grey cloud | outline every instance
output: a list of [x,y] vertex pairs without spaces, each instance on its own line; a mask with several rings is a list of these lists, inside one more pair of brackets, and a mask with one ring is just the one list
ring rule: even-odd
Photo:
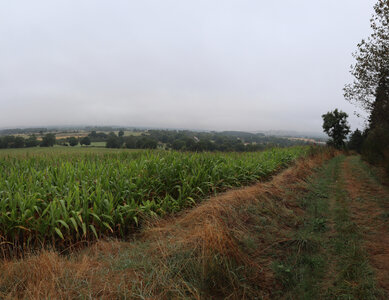
[[25,1],[3,1],[0,5],[0,127],[63,125],[73,124],[146,126],[209,129],[265,130],[276,129],[321,131],[321,114],[336,107],[349,113],[353,127],[361,127],[362,122],[353,115],[354,107],[344,101],[342,94],[343,85],[352,80],[347,70],[353,61],[351,55],[360,39],[370,34],[369,21],[374,1],[358,0],[281,1],[209,0],[184,1],[180,0],[110,1],[97,0]]

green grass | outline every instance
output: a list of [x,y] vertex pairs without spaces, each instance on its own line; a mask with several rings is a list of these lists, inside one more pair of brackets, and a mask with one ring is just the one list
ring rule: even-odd
[[75,146],[68,146],[58,145],[54,145],[55,148],[82,148],[99,147],[104,147],[106,146],[106,142],[102,141],[104,142],[91,142],[91,144],[87,146],[79,144],[78,144]]
[[307,153],[308,147],[297,147],[250,153],[186,153],[162,151],[140,151],[122,150],[87,147],[58,147],[8,150],[0,151],[0,243],[4,247],[25,249],[24,248],[48,243],[62,247],[84,240],[88,240],[106,235],[125,236],[137,226],[139,221],[145,216],[161,215],[178,211],[193,204],[210,195],[231,188],[249,184],[267,177]]
[[91,142],[91,145],[88,147],[104,147],[106,146],[106,142]]
[[300,198],[300,206],[305,209],[306,213],[303,224],[294,235],[284,256],[277,259],[272,266],[278,280],[282,282],[283,290],[279,292],[287,299],[380,299],[382,293],[377,287],[374,279],[374,275],[368,263],[367,255],[362,246],[362,238],[357,225],[351,220],[349,206],[351,200],[344,187],[344,183],[340,175],[341,165],[345,158],[344,156],[338,156],[330,161],[311,181],[308,186],[309,192]]
[[12,157],[10,158],[19,157],[43,156],[47,155],[51,156],[56,155],[65,155],[65,156],[70,154],[74,155],[83,154],[101,154],[106,153],[129,152],[140,152],[145,151],[140,149],[118,149],[101,147],[79,146],[72,147],[66,146],[55,145],[54,147],[44,147],[22,148],[16,148],[0,149],[0,159],[3,159],[7,157]]

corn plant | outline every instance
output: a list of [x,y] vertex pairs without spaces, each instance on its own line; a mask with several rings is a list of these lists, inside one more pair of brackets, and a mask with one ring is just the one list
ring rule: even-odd
[[65,247],[81,241],[93,239],[108,235],[124,237],[141,223],[144,216],[163,215],[181,210],[192,205],[208,196],[231,188],[250,184],[259,180],[263,180],[307,153],[308,147],[293,147],[250,153],[187,153],[168,151],[106,151],[96,152],[75,151],[67,152],[54,150],[26,153],[0,152],[0,246],[9,249],[32,247],[49,244],[59,247]]

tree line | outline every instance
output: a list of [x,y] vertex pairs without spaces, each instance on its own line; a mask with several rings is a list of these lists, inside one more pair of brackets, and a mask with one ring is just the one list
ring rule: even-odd
[[21,136],[5,135],[7,136],[0,137],[0,148],[4,149],[7,148],[15,148],[34,147],[38,146],[45,147],[49,147],[54,145],[55,143],[55,135],[50,133],[44,135],[41,140],[37,140],[39,139],[34,134],[30,136],[27,139]]
[[90,137],[84,137],[80,139],[74,137],[70,137],[66,139],[60,140],[56,140],[55,134],[51,133],[47,133],[39,140],[35,134],[30,135],[29,137],[25,138],[21,136],[7,135],[0,138],[0,149],[13,148],[17,148],[38,147],[36,146],[45,147],[52,147],[56,144],[64,145],[69,146],[75,146],[79,144],[84,145],[91,145]]
[[307,144],[303,141],[296,141],[278,137],[269,137],[262,134],[258,134],[243,132],[197,132],[185,130],[148,130],[147,133],[143,133],[138,136],[124,136],[124,132],[120,130],[117,136],[113,131],[104,137],[101,133],[92,132],[88,135],[93,140],[106,139],[106,148],[153,149],[159,148],[183,151],[193,151],[197,152],[208,151],[236,151],[240,152],[249,151],[257,151],[272,147],[285,147],[295,145]]
[[60,139],[57,139],[54,133],[41,134],[39,138],[34,134],[27,137],[9,135],[0,137],[0,148],[13,148],[34,147],[38,146],[45,147],[50,147],[56,144],[63,146],[75,146],[79,144],[88,146],[93,142],[104,142],[107,148],[149,149],[156,149],[156,148],[198,152],[207,151],[220,151],[224,152],[233,151],[241,152],[250,151],[259,151],[273,147],[285,147],[305,144],[308,142],[292,140],[286,138],[271,136],[266,136],[261,133],[252,133],[237,131],[213,132],[197,132],[186,130],[149,130],[146,132],[140,132],[135,135],[125,136],[124,131],[120,129],[117,134],[114,132],[106,133],[93,130],[87,136],[80,138],[74,136]]
[[372,33],[368,39],[362,40],[354,54],[356,62],[351,68],[351,73],[354,77],[354,82],[344,87],[345,95],[347,100],[358,105],[368,113],[368,118],[366,128],[361,132],[354,132],[351,139],[356,145],[360,145],[360,151],[364,159],[371,163],[385,166],[386,169],[389,173],[389,1],[385,0],[379,0],[374,7],[374,14],[371,20]]
[[384,166],[389,174],[389,1],[385,0],[378,0],[374,7],[374,14],[370,21],[371,23],[372,34],[366,39],[362,40],[357,46],[357,50],[353,55],[355,59],[355,64],[351,66],[350,72],[353,76],[354,80],[351,84],[347,84],[344,89],[344,95],[347,100],[365,111],[368,116],[365,126],[363,130],[356,129],[351,135],[347,145],[344,141],[350,132],[350,128],[347,122],[347,114],[343,112],[336,110],[323,115],[323,129],[331,138],[329,143],[338,148],[342,148],[347,147],[362,154],[362,158],[373,164]]

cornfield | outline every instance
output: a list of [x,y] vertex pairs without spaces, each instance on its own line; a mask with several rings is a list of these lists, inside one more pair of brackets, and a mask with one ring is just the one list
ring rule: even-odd
[[294,147],[249,153],[186,153],[162,151],[146,151],[132,152],[128,151],[76,152],[40,152],[17,155],[12,152],[0,152],[0,243],[2,251],[14,251],[48,244],[58,247],[66,247],[75,243],[109,235],[123,237],[136,228],[145,216],[162,215],[175,212],[192,205],[208,196],[230,188],[249,184],[264,179],[307,153],[308,147]]

